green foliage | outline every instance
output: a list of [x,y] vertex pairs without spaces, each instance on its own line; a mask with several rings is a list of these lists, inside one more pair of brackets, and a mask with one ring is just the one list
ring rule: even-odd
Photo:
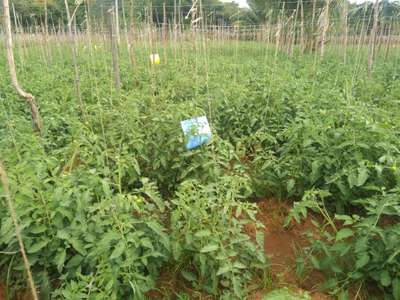
[[[322,240],[314,240],[311,246],[305,251],[311,265],[315,268],[325,272],[329,277],[325,287],[333,289],[337,293],[348,288],[353,282],[376,282],[389,299],[399,299],[400,259],[398,244],[400,237],[399,217],[400,213],[400,203],[397,189],[387,193],[383,192],[381,195],[357,201],[364,206],[365,214],[361,216],[356,214],[351,215],[336,215],[335,219],[343,222],[343,227],[338,230],[334,227],[334,232],[325,231]],[[299,214],[305,214],[307,208],[315,208],[306,196],[292,211],[292,217],[298,220]]]
[[[263,250],[263,236],[259,231],[256,236],[256,244],[245,231],[245,226],[251,224],[256,228],[263,226],[255,219],[256,205],[239,201],[245,197],[240,195],[248,188],[248,183],[241,177],[225,177],[214,184],[201,185],[197,182],[188,181],[183,184],[177,192],[176,198],[172,200],[173,208],[171,218],[172,254],[177,263],[182,265],[181,275],[195,287],[204,289],[214,295],[221,293],[219,286],[232,291],[231,297],[243,298],[246,294],[246,282],[251,278],[252,272],[266,267],[266,262]],[[223,296],[228,297],[226,291]]]
[[[399,67],[379,56],[371,80],[359,62],[366,58],[349,47],[347,66],[327,49],[327,58],[316,65],[314,55],[288,57],[279,53],[274,65],[274,50],[257,43],[210,43],[205,54],[189,43],[178,49],[159,49],[160,56],[168,55],[168,63],[149,69],[147,48],[135,46],[136,66],[130,65],[125,45],[120,48],[122,88],[118,96],[110,86],[110,52],[102,42],[93,41],[92,48],[83,46],[78,49],[82,93],[87,114],[82,116],[74,95],[73,71],[69,49],[50,45],[52,63],[44,63],[43,47],[32,45],[15,49],[21,84],[37,97],[45,125],[43,136],[33,136],[26,106],[12,90],[7,77],[0,82],[0,152],[8,171],[25,242],[36,280],[40,284],[42,293],[62,298],[139,298],[155,286],[160,269],[172,263],[178,266],[183,279],[194,287],[228,299],[245,297],[250,277],[265,267],[262,255],[262,239],[247,236],[244,231],[249,224],[257,225],[254,206],[246,200],[268,195],[297,200],[292,215],[299,220],[310,209],[322,215],[332,229],[327,230],[325,239],[314,244],[308,260],[314,266],[334,275],[331,287],[346,286],[355,281],[373,282],[394,298],[398,290],[398,223],[386,220],[398,220],[399,187]],[[0,202],[0,279],[23,286],[25,282],[18,248],[7,210]],[[187,152],[179,122],[184,119],[207,114],[213,130],[213,143]],[[338,226],[333,213],[340,214],[347,223],[345,227]],[[5,60],[0,60],[0,72],[6,75]],[[366,241],[363,250],[358,251],[359,240]]]
[[264,296],[263,296],[262,300],[307,300],[311,299],[308,293],[296,293],[291,291],[287,288],[283,288],[281,289],[275,290],[271,292]]
[[[185,23],[189,24],[190,20],[184,19],[188,14],[193,3],[191,0],[154,0],[151,2],[144,0],[118,0],[119,14],[121,17],[121,27],[125,26],[123,18],[130,24],[133,23],[141,24],[149,19],[149,12],[152,10],[153,22],[159,24],[163,22],[164,18],[164,13],[163,6],[165,2],[166,19],[168,23],[173,23],[174,19],[174,10],[178,15],[175,17]],[[252,16],[248,9],[242,9],[235,3],[225,3],[218,0],[202,0],[203,11],[206,16],[212,14],[213,18],[208,18],[207,22],[210,24],[231,25],[240,20],[240,23],[248,24],[256,21]],[[77,8],[76,13],[76,20],[79,27],[86,28],[86,8],[88,10],[92,28],[97,27],[99,23],[103,26],[108,26],[107,16],[107,11],[116,5],[114,0],[87,0],[79,2],[75,0],[67,0],[71,13]],[[20,26],[29,27],[44,24],[45,14],[45,0],[34,0],[30,1],[22,0],[13,0],[14,8],[19,17],[18,21]],[[67,25],[64,0],[47,0],[48,20],[49,28],[52,28],[53,22],[56,27]],[[13,13],[10,17],[14,18]]]
[[[146,191],[146,197],[132,194],[111,193],[112,188],[107,180],[89,172],[77,172],[57,178],[46,178],[40,171],[41,166],[44,173],[51,162],[46,161],[42,164],[37,164],[36,174],[20,165],[16,165],[20,173],[18,180],[20,187],[15,192],[16,207],[24,234],[24,241],[33,271],[38,283],[43,286],[49,279],[52,285],[57,277],[62,280],[67,290],[58,292],[68,299],[67,294],[79,298],[82,290],[77,289],[76,283],[83,288],[88,288],[80,282],[75,282],[77,274],[82,274],[82,278],[91,278],[94,290],[105,299],[118,299],[129,294],[139,297],[154,286],[154,280],[162,263],[168,259],[169,251],[169,239],[161,222],[161,211],[147,195],[155,192],[151,190]],[[19,249],[10,218],[4,217],[1,223],[1,236],[0,243],[5,251],[13,253]],[[23,269],[22,262],[19,258],[13,262],[13,256],[4,256],[0,262],[1,266],[12,264],[11,269],[16,278],[23,279],[18,276]],[[103,282],[108,282],[103,291]],[[15,181],[11,183],[16,186]]]

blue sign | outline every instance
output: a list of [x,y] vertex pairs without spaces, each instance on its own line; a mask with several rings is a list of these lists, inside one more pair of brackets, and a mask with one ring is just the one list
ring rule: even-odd
[[198,117],[182,121],[181,122],[181,126],[185,136],[187,140],[186,148],[189,150],[196,148],[207,143],[211,140],[212,136],[211,130],[206,116]]

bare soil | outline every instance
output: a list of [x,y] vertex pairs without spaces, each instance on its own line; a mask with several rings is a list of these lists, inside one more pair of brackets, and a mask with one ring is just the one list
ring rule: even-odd
[[[257,218],[264,226],[264,249],[271,262],[271,270],[274,280],[274,288],[279,287],[290,287],[295,291],[307,291],[311,296],[313,300],[323,300],[334,299],[329,296],[319,291],[318,286],[324,281],[324,277],[322,273],[313,270],[306,278],[299,278],[296,275],[296,259],[300,250],[308,245],[308,240],[305,233],[309,232],[317,237],[318,232],[312,222],[313,218],[317,221],[317,217],[310,215],[306,220],[299,224],[295,222],[291,222],[287,228],[283,228],[284,221],[290,210],[290,206],[287,201],[281,201],[274,199],[264,199],[258,203],[259,211]],[[259,300],[268,291],[255,291],[247,300]],[[253,230],[249,228],[249,234]]]
[[0,300],[5,300],[6,298],[5,292],[5,288],[4,285],[0,284]]

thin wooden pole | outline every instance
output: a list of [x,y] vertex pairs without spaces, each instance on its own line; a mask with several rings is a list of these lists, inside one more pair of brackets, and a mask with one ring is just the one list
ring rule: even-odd
[[345,65],[347,61],[347,54],[348,36],[348,4],[347,0],[345,0],[343,4],[343,31],[344,36],[343,45],[343,61]]
[[325,52],[325,48],[326,38],[327,32],[329,28],[329,12],[330,0],[326,0],[326,5],[323,11],[323,14],[321,20],[322,22],[321,27],[322,32],[321,33],[321,43],[320,54],[321,58],[324,56]]
[[163,5],[163,25],[162,25],[163,51],[164,63],[167,63],[167,16],[166,7],[166,3],[164,0]]
[[[37,293],[36,288],[31,271],[29,261],[26,254],[24,245],[21,233],[21,229],[18,220],[17,216],[11,196],[8,178],[4,166],[0,160],[0,180],[2,184],[6,200],[10,213],[13,224],[14,224],[15,232],[19,245],[20,251],[23,259],[24,265],[25,270],[27,274],[32,296],[34,300],[38,300],[39,298]],[[7,1],[9,0],[4,0],[3,4]]]
[[133,65],[133,61],[131,53],[131,43],[128,32],[128,26],[126,18],[125,7],[125,5],[124,0],[121,0],[122,11],[122,15],[124,24],[124,30],[125,40],[127,47],[128,54],[131,64],[132,65]]
[[10,15],[9,6],[9,0],[3,0],[3,10],[5,37],[5,41],[7,53],[7,59],[12,83],[15,89],[20,96],[25,99],[29,106],[31,111],[32,124],[35,131],[41,132],[42,128],[42,124],[40,115],[37,104],[33,95],[24,91],[21,87],[18,81],[13,50],[13,43],[12,36]]
[[119,15],[119,1],[117,0],[115,0],[115,29],[118,45],[120,42],[120,32]]
[[304,53],[304,43],[305,45],[304,38],[304,7],[303,2],[304,1],[300,0],[301,17],[300,32],[300,54],[303,55]]
[[385,56],[385,60],[387,60],[389,56],[389,52],[391,44],[392,27],[393,23],[393,17],[391,17],[390,20],[388,32],[388,35],[386,43],[387,43],[386,46]]
[[119,64],[118,51],[118,42],[117,31],[115,27],[116,21],[115,22],[116,15],[113,9],[109,9],[110,19],[110,30],[112,54],[112,59],[114,78],[115,88],[117,92],[119,92],[121,87],[120,74]]
[[375,52],[376,46],[375,48],[376,41],[376,37],[378,24],[379,6],[379,0],[376,0],[374,6],[374,17],[373,26],[371,31],[370,44],[370,48],[368,62],[368,75],[371,76],[372,74],[373,64],[375,56]]
[[69,37],[72,41],[73,42],[72,49],[72,55],[74,68],[75,76],[75,88],[76,96],[80,106],[81,113],[85,116],[85,111],[81,95],[80,76],[79,68],[77,60],[77,44],[75,32],[73,32],[72,25],[74,19],[72,19],[69,9],[68,1],[64,0],[65,7],[67,15],[68,25],[68,31]]

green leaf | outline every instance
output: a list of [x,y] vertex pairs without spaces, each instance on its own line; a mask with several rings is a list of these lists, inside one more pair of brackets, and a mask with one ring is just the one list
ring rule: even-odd
[[310,258],[310,260],[315,269],[320,269],[320,265],[319,261],[315,256],[311,255]]
[[47,240],[43,240],[41,241],[40,241],[34,244],[28,249],[28,253],[35,253],[39,251],[45,247],[48,243],[48,241]]
[[370,258],[367,252],[364,252],[357,258],[356,263],[356,268],[359,269],[363,267],[369,262]]
[[295,185],[295,180],[293,179],[289,179],[287,182],[287,191],[290,193],[293,189]]
[[197,279],[195,274],[194,273],[183,270],[182,269],[181,273],[184,278],[188,281],[191,282],[195,282]]
[[84,256],[86,255],[86,251],[83,246],[81,241],[77,239],[73,238],[69,238],[68,240],[69,242],[75,250],[79,253]]
[[320,175],[320,168],[321,164],[320,161],[316,160],[312,162],[311,168],[312,170],[310,175],[310,179],[312,184],[316,182],[316,181]]
[[115,259],[120,257],[124,251],[125,249],[125,243],[122,241],[120,241],[115,248],[110,257],[110,259]]
[[247,268],[246,265],[243,264],[238,261],[235,261],[233,265],[233,267],[240,269],[245,269]]
[[307,292],[294,292],[290,290],[287,288],[280,288],[282,289],[278,289],[274,290],[263,296],[262,300],[310,300],[311,298]]
[[154,221],[150,221],[146,223],[148,227],[154,231],[155,233],[159,235],[160,239],[159,239],[163,246],[168,249],[170,246],[169,241],[170,243],[170,241],[167,235],[165,234],[164,229],[160,224]]
[[338,220],[344,221],[343,225],[347,226],[348,225],[352,225],[354,222],[353,218],[351,216],[347,215],[340,215],[336,214],[335,217]]
[[82,262],[83,258],[82,256],[78,254],[78,255],[73,256],[68,262],[67,264],[67,268],[75,267],[79,265]]
[[391,284],[391,278],[389,272],[387,270],[383,270],[380,274],[380,282],[382,286],[387,287]]
[[58,251],[56,255],[54,260],[56,264],[57,268],[57,270],[61,273],[62,270],[65,262],[66,256],[66,251],[65,249],[61,249],[61,251]]
[[336,237],[336,242],[347,238],[351,236],[353,236],[353,234],[354,234],[352,230],[348,228],[343,228],[337,232]]
[[68,232],[65,230],[58,230],[57,233],[57,237],[60,239],[68,240],[70,236]]
[[207,237],[211,235],[211,231],[207,229],[205,230],[201,230],[195,233],[195,237],[201,238],[203,237]]
[[36,234],[42,233],[46,231],[47,227],[48,226],[42,225],[34,225],[36,226],[32,226],[30,230],[31,233]]
[[106,180],[102,180],[102,184],[104,195],[107,197],[111,197],[112,195],[109,184]]
[[172,242],[172,248],[171,246],[172,250],[173,258],[176,260],[180,259],[182,252],[182,248],[180,243],[176,241]]
[[225,266],[221,266],[218,270],[216,275],[219,276],[228,272],[231,270],[231,265],[223,265]]
[[339,293],[338,298],[338,300],[348,300],[350,299],[349,296],[348,290],[343,290]]
[[397,277],[393,279],[392,283],[393,291],[393,295],[395,300],[400,300],[400,277]]
[[364,167],[360,169],[359,170],[359,171],[356,183],[355,185],[358,187],[364,185],[368,178],[369,177],[368,170],[368,169]]
[[356,253],[360,253],[367,250],[368,248],[368,237],[362,237],[358,239],[357,240],[355,243],[355,251]]
[[357,185],[357,178],[355,174],[354,173],[350,173],[352,174],[349,174],[347,178],[350,188],[352,188]]
[[219,248],[217,244],[209,244],[205,246],[199,251],[202,253],[212,252],[218,250],[218,248]]

